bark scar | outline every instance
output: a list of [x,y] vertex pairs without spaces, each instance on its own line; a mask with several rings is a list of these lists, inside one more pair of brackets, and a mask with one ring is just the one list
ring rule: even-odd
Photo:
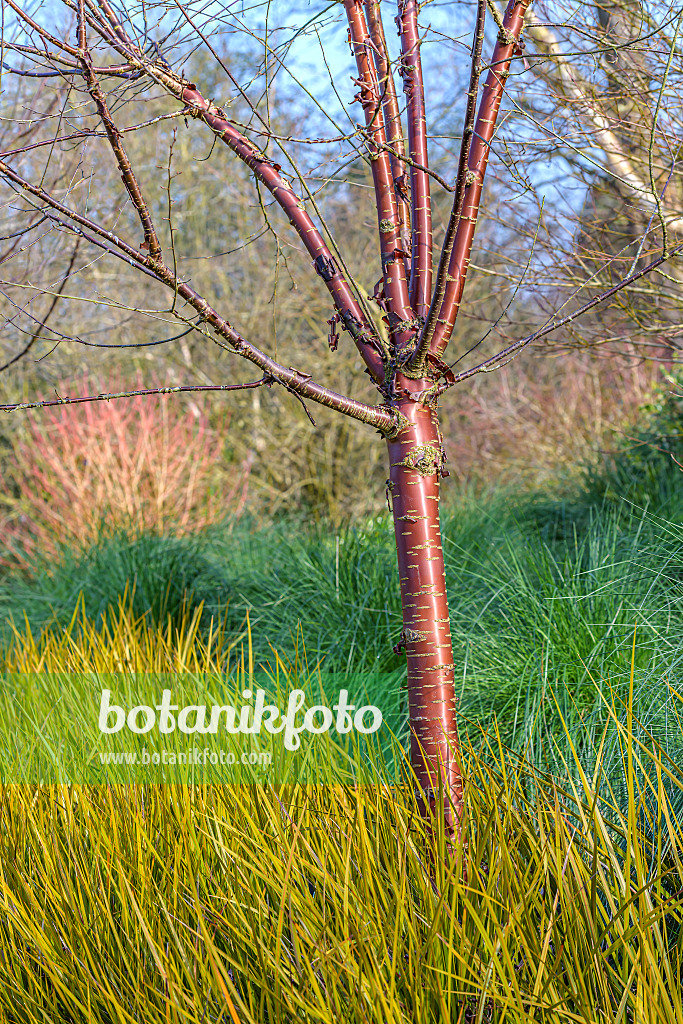
[[441,473],[445,460],[445,454],[442,448],[434,445],[427,444],[415,446],[407,451],[403,460],[392,465],[397,466],[403,466],[407,468],[416,470],[421,476],[428,476]]
[[430,634],[424,631],[410,629],[404,627],[401,632],[398,644],[393,649],[394,653],[399,654],[401,650],[406,649],[406,645],[411,642],[422,641],[428,639]]

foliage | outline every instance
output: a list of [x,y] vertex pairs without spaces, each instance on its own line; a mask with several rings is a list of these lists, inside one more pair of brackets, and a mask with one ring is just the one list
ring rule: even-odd
[[[389,688],[387,678],[359,672],[354,678],[331,675],[309,661],[303,641],[289,658],[271,649],[267,664],[254,666],[252,632],[248,615],[238,631],[230,627],[226,615],[203,628],[202,605],[157,624],[146,615],[135,616],[129,594],[125,594],[116,609],[111,609],[97,622],[88,619],[81,600],[67,625],[35,634],[26,622],[21,630],[13,628],[0,660],[0,780],[4,783],[67,782],[100,784],[166,782],[297,782],[333,783],[377,777],[373,766],[380,755],[386,778],[395,778],[394,738],[405,735],[406,719],[395,687]],[[255,708],[255,693],[263,691],[265,701],[286,715],[292,693],[299,692],[307,709],[322,705],[334,709],[344,690],[342,702],[352,710],[380,705],[382,732],[365,738],[356,729],[305,730],[296,755],[277,731],[256,729],[251,737],[219,729],[188,738],[183,727],[159,734],[119,732],[103,735],[98,726],[104,689],[110,691],[112,705],[122,702],[128,709],[155,705],[165,690],[172,692],[174,708],[194,706]],[[200,742],[217,759],[188,760],[188,746]],[[150,751],[164,756],[163,767],[150,766]],[[300,710],[295,724],[299,726],[306,711]],[[166,755],[172,752],[179,757],[169,763]],[[231,752],[234,761],[223,760]]]
[[29,580],[13,577],[11,588],[13,613],[36,624],[53,620],[62,626],[71,619],[76,606],[80,603],[88,617],[94,621],[102,621],[110,608],[116,608],[120,598],[129,595],[132,614],[136,617],[145,615],[151,623],[165,624],[168,619],[175,623],[181,621],[184,615],[200,607],[207,609],[202,623],[208,623],[208,616],[220,617],[227,607],[231,594],[231,587],[225,573],[209,558],[203,538],[197,535],[182,537],[148,534],[131,535],[118,531],[104,536],[85,553],[62,548],[59,560],[47,570],[44,562],[29,563],[33,571]]
[[643,403],[633,429],[624,431],[611,452],[606,453],[602,467],[587,476],[586,484],[588,489],[592,489],[598,500],[618,501],[624,497],[640,506],[647,506],[656,500],[660,507],[683,487],[682,469],[683,455],[683,372],[679,370],[662,373],[647,402]]
[[[460,684],[467,809],[463,824],[465,869],[444,856],[444,835],[420,823],[412,784],[325,788],[244,786],[3,787],[2,791],[0,1019],[13,1023],[60,1019],[95,1024],[116,1020],[349,1021],[600,1021],[681,1020],[683,797],[680,661],[681,640],[680,499],[670,520],[587,504],[582,527],[543,533],[503,491],[464,500],[444,518],[455,653],[464,668]],[[3,658],[3,669],[82,672],[219,670],[249,642],[242,623],[249,609],[255,663],[277,646],[290,667],[322,661],[334,670],[381,669],[372,684],[382,707],[398,706],[400,668],[389,646],[400,626],[390,531],[382,518],[339,531],[339,573],[335,532],[294,523],[258,530],[246,519],[230,534],[218,528],[185,538],[115,536],[95,547],[88,560],[67,555],[36,585],[13,576],[4,581],[4,610],[25,608],[38,632],[21,625]],[[72,611],[79,588],[98,614],[125,593],[126,544],[149,573],[144,605],[89,622]],[[212,593],[202,582],[216,572],[230,612],[210,633],[199,599]],[[195,598],[164,619],[153,601],[184,572]],[[60,629],[49,624],[51,591]]]
[[132,594],[126,593],[116,609],[110,609],[97,622],[89,619],[84,601],[79,600],[68,623],[58,630],[44,629],[35,635],[27,621],[19,628],[14,626],[0,658],[0,671],[23,674],[35,672],[80,674],[120,672],[124,673],[147,672],[158,674],[222,672],[229,660],[231,650],[243,635],[230,639],[223,620],[214,620],[207,636],[200,629],[202,608],[186,608],[176,620],[170,615],[164,620],[155,622],[147,616],[136,616]]
[[[564,538],[527,515],[527,507],[499,491],[477,498],[464,496],[444,517],[445,552],[463,731],[488,727],[495,721],[506,744],[527,754],[538,765],[556,769],[561,760],[552,739],[563,734],[563,717],[582,757],[590,758],[607,717],[602,693],[623,699],[630,673],[633,626],[638,624],[635,658],[635,707],[672,756],[678,756],[666,731],[675,679],[679,673],[683,618],[680,559],[681,529],[676,524],[683,502],[672,508],[672,521],[614,507],[584,510],[581,530],[574,519],[565,523]],[[277,526],[259,527],[246,518],[231,532],[219,527],[184,538],[118,535],[105,539],[86,555],[62,554],[60,561],[25,581],[13,574],[0,587],[0,612],[20,626],[25,616],[37,636],[46,626],[58,636],[71,621],[79,593],[88,619],[98,621],[132,591],[134,617],[145,615],[149,624],[179,621],[201,608],[198,628],[205,637],[211,617],[222,620],[230,637],[240,636],[248,613],[253,627],[253,659],[258,666],[272,657],[272,648],[293,662],[305,655],[309,665],[334,675],[367,676],[381,706],[405,708],[405,668],[392,649],[402,628],[391,529],[385,517],[334,530],[300,521],[283,521]]]
[[[660,367],[635,358],[635,352],[627,359],[600,360],[587,352],[568,352],[560,359],[549,359],[546,353],[534,350],[493,374],[481,375],[452,408],[446,402],[442,410],[443,428],[451,476],[459,483],[473,483],[482,488],[506,481],[519,492],[541,491],[553,500],[577,492],[588,465],[594,466],[604,448],[614,447],[614,438],[640,418],[640,409],[649,397]],[[448,500],[449,482],[444,487],[444,500]]]
[[[638,387],[624,390],[624,406],[631,404],[631,412],[620,420],[613,418],[596,453],[585,450],[576,474],[570,476],[561,464],[557,466],[556,479],[562,481],[560,489],[540,488],[529,492],[520,503],[520,514],[537,525],[545,540],[570,542],[577,534],[584,535],[594,519],[606,513],[619,519],[624,528],[635,510],[647,510],[678,522],[683,516],[683,426],[681,396],[682,383],[680,371],[665,371],[660,367],[656,380],[648,387],[644,379]],[[639,392],[640,402],[633,401]]]
[[681,529],[638,515],[626,521],[621,513],[608,510],[591,518],[583,534],[575,531],[573,541],[547,542],[533,526],[509,524],[473,551],[460,544],[448,560],[453,569],[452,586],[460,592],[460,602],[452,609],[456,650],[463,668],[462,689],[463,708],[469,719],[486,721],[495,711],[506,742],[518,747],[546,748],[559,729],[558,706],[577,738],[584,718],[599,713],[601,700],[595,689],[595,679],[603,679],[622,693],[630,674],[632,626],[638,622],[636,657],[636,689],[646,698],[666,700],[668,681],[676,676],[682,638],[683,609],[678,550]]

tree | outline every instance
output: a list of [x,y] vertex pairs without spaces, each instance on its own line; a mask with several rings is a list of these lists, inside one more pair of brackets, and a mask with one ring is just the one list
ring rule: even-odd
[[[490,329],[494,352],[458,373],[444,360],[462,304],[489,160],[493,152],[502,196],[511,185],[535,197],[533,126],[539,123],[531,103],[522,123],[525,81],[552,81],[554,91],[544,95],[546,135],[576,157],[576,143],[546,125],[571,104],[594,121],[594,139],[614,169],[625,144],[606,114],[594,114],[582,82],[565,74],[564,58],[540,21],[535,20],[551,71],[541,77],[541,54],[525,59],[521,36],[531,0],[510,0],[503,14],[488,0],[434,10],[434,25],[423,24],[417,0],[397,0],[398,51],[387,45],[379,0],[349,0],[297,18],[293,29],[273,24],[271,8],[213,5],[203,14],[186,3],[115,6],[111,0],[62,0],[62,23],[51,8],[26,9],[16,0],[5,0],[4,73],[20,84],[36,78],[41,86],[31,108],[30,133],[0,153],[0,172],[23,249],[53,271],[61,256],[45,248],[51,238],[67,236],[91,253],[78,269],[83,286],[77,296],[97,319],[107,308],[183,325],[185,335],[200,336],[258,368],[261,376],[247,381],[231,366],[228,383],[186,385],[165,390],[237,390],[281,387],[309,410],[316,403],[376,430],[388,445],[387,499],[393,511],[404,624],[397,649],[406,650],[412,761],[426,808],[434,808],[443,790],[448,824],[457,829],[463,798],[456,718],[455,676],[439,519],[440,481],[448,475],[437,410],[439,399],[457,385],[506,363],[525,347],[574,321],[659,268],[682,251],[666,231],[658,170],[650,173],[647,197],[654,202],[664,237],[655,254],[581,303],[573,295],[538,328],[496,350],[496,330],[521,286],[511,267],[531,265],[536,237],[505,199],[505,217],[489,231],[508,260],[501,272],[502,312]],[[195,286],[184,271],[183,235],[173,205],[192,206],[196,159],[177,137],[192,119],[207,133],[218,182],[224,172],[223,153],[230,151],[243,170],[231,179],[230,196],[260,208],[264,230],[273,241],[275,281],[296,242],[332,303],[328,346],[336,351],[341,333],[352,338],[374,390],[375,402],[339,393],[256,343],[234,324],[209,273]],[[426,38],[453,42],[474,17],[459,128],[459,154],[449,181],[452,128],[442,116],[440,173],[430,166],[429,83],[438,99],[441,87],[421,57]],[[367,266],[354,271],[330,229],[326,209],[333,184],[342,203],[354,186],[369,186],[377,229],[380,277],[373,290]],[[47,321],[75,275],[76,254],[58,274],[59,285],[34,284],[36,275],[13,280],[33,297],[12,306],[5,323],[19,330],[27,317],[55,343],[98,344],[64,316],[58,330]],[[340,100],[330,48],[320,47],[329,87],[307,71],[308,50],[326,27],[334,34],[342,6],[355,68],[359,124]],[[663,99],[671,93],[677,33],[672,37],[662,72],[661,49],[671,13],[655,4],[655,27],[611,48],[655,40],[647,53],[659,54],[660,100],[648,109],[655,128]],[[124,301],[131,274],[143,277],[147,296],[160,284],[170,296],[170,305],[155,310]],[[254,237],[241,238],[219,187],[214,213],[225,225],[226,249],[242,253]],[[119,261],[115,297],[92,289],[91,261]],[[309,105],[277,112],[285,71],[301,88]],[[2,405],[9,410],[117,397],[109,394]],[[221,40],[221,33],[245,33],[251,49],[238,54]],[[513,132],[510,148],[500,126],[501,103],[508,94]],[[246,285],[245,264],[232,260],[233,295]],[[164,160],[155,174],[143,135],[155,141]],[[336,134],[320,138],[305,129],[327,119]],[[338,101],[350,118],[348,131],[328,108]],[[434,210],[444,212],[440,246],[435,246]],[[572,24],[589,37],[581,5]],[[114,169],[124,185],[115,201],[110,170]],[[33,298],[42,296],[49,304],[41,316],[33,311]],[[475,340],[457,362],[480,346]],[[481,56],[492,42],[488,64]],[[302,38],[308,49],[295,55]]]
[[[668,248],[683,231],[679,161],[681,127],[680,83],[681,73],[681,8],[671,5],[604,0],[582,6],[575,17],[567,17],[561,5],[536,0],[525,19],[530,80],[520,103],[519,122],[531,117],[540,131],[536,158],[548,167],[546,180],[557,180],[566,193],[564,218],[570,217],[574,230],[564,233],[556,229],[561,211],[556,204],[554,230],[538,233],[538,248],[545,248],[545,259],[537,262],[546,300],[557,301],[547,281],[566,294],[592,287],[600,291],[637,268],[647,267],[654,253]],[[674,260],[663,274],[645,276],[636,288],[619,291],[600,308],[599,315],[576,320],[561,340],[568,345],[626,351],[677,358],[680,332],[680,263]],[[539,226],[535,218],[526,228],[533,234]]]

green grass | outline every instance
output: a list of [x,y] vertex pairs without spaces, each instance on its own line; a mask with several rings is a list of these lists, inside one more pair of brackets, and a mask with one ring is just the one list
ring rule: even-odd
[[[397,777],[387,778],[381,760],[365,785],[330,776],[323,786],[248,777],[239,784],[207,784],[190,778],[155,784],[100,779],[98,785],[6,784],[0,790],[0,1021],[15,1024],[62,1021],[72,1024],[205,1024],[294,1024],[300,1020],[332,1024],[429,1024],[436,1021],[565,1024],[678,1023],[683,1019],[683,771],[635,709],[637,635],[633,632],[625,700],[603,687],[604,721],[589,765],[582,756],[573,731],[563,727],[564,781],[540,771],[528,757],[507,750],[497,729],[463,741],[462,764],[466,784],[461,843],[444,834],[439,813],[431,824],[420,819],[413,776],[403,757]],[[46,686],[31,707],[42,737],[87,733],[89,708],[82,689],[50,690],[56,674],[74,680],[116,673],[119,680],[150,672],[185,678],[226,674],[233,658],[248,672],[249,653],[220,629],[202,638],[199,613],[159,628],[122,607],[100,624],[74,619],[65,631],[17,632],[1,666],[11,673],[35,674]],[[12,693],[4,693],[0,706],[0,747],[3,753],[20,738],[11,715]],[[671,693],[671,732],[682,736],[683,695]]]
[[[568,756],[563,722],[575,738],[578,754],[588,765],[606,720],[606,704],[623,699],[630,678],[632,633],[637,626],[634,671],[634,708],[673,757],[681,757],[676,730],[670,728],[672,692],[679,674],[683,633],[681,540],[683,531],[683,473],[666,452],[681,453],[678,401],[663,391],[632,441],[627,439],[562,500],[543,495],[520,497],[494,490],[483,496],[453,498],[442,519],[462,730],[474,734],[495,724],[505,744],[556,772]],[[63,548],[57,564],[36,564],[33,574],[8,573],[0,583],[0,622],[8,622],[61,630],[70,622],[79,596],[88,621],[100,624],[126,593],[134,615],[165,626],[197,612],[204,634],[213,618],[234,638],[242,636],[249,613],[255,664],[271,661],[274,649],[293,673],[322,671],[327,680],[364,679],[373,701],[406,730],[405,662],[391,650],[400,635],[401,617],[391,515],[386,510],[374,519],[337,530],[295,519],[259,528],[245,520],[235,528],[216,527],[190,537],[108,534],[86,553]]]
[[[443,518],[460,705],[466,802],[459,853],[454,855],[440,825],[421,822],[409,768],[389,785],[379,763],[376,784],[292,785],[250,776],[246,784],[6,785],[0,788],[0,1023],[132,1024],[293,1024],[300,1021],[358,1024],[525,1023],[683,1024],[683,699],[678,683],[681,665],[683,500],[673,478],[639,505],[616,500],[605,486],[563,502],[496,495],[460,501]],[[97,673],[227,676],[230,663],[243,673],[261,661],[277,665],[287,686],[295,679],[363,681],[369,697],[406,727],[402,661],[390,651],[401,626],[391,522],[386,515],[339,532],[339,573],[335,533],[290,522],[266,529],[213,530],[191,538],[109,536],[86,554],[65,550],[56,565],[37,565],[31,575],[8,574],[0,584],[1,670],[43,678],[32,702],[36,747],[24,745],[10,688],[0,699],[0,750],[31,762],[37,751],[64,765],[59,735],[83,739],[94,709],[78,679]]]
[[125,593],[130,597],[132,614],[136,617],[146,614],[153,622],[181,621],[187,609],[196,607],[203,602],[207,610],[205,624],[227,604],[231,595],[229,579],[223,569],[215,565],[204,538],[200,535],[178,537],[147,534],[132,537],[121,531],[104,535],[98,544],[84,552],[61,546],[58,563],[37,564],[34,573],[27,576],[9,574],[0,590],[0,608],[5,619],[11,617],[16,621],[28,620],[35,629],[54,618],[62,624],[69,621],[80,599],[92,621],[102,621],[108,610],[117,607],[119,597]]
[[[556,506],[556,521],[563,520],[563,536],[548,535],[548,504],[539,523],[537,502],[514,506],[503,494],[484,501],[467,500],[444,515],[445,552],[461,715],[474,725],[497,722],[505,742],[516,749],[526,748],[540,759],[550,755],[552,735],[561,733],[559,711],[575,731],[584,732],[586,723],[599,724],[605,715],[594,683],[602,681],[622,693],[629,675],[632,632],[637,624],[635,692],[638,706],[668,742],[664,725],[670,684],[675,684],[682,649],[681,526],[626,504],[607,503],[571,523],[565,506]],[[240,635],[250,614],[256,665],[270,659],[274,647],[286,663],[322,666],[326,676],[372,677],[376,701],[392,711],[405,706],[403,659],[391,652],[400,632],[400,609],[391,524],[389,515],[339,531],[339,574],[334,532],[288,523],[266,529],[215,530],[190,538],[114,535],[80,557],[65,550],[61,564],[43,567],[32,578],[8,577],[0,589],[2,616],[39,630],[52,619],[63,627],[70,619],[79,593],[89,620],[99,621],[129,588],[135,617],[145,614],[154,622],[177,621],[200,606],[204,630],[212,617],[223,622],[231,636]]]
[[[0,659],[0,784],[198,782],[268,784],[302,782],[318,784],[394,778],[402,755],[396,743],[405,740],[405,721],[398,706],[376,707],[377,691],[372,675],[333,676],[308,667],[304,659],[287,664],[273,650],[265,669],[253,666],[251,628],[248,620],[244,633],[233,637],[222,622],[202,630],[202,608],[158,627],[146,616],[135,617],[128,599],[100,620],[87,620],[82,600],[69,623],[58,630],[49,627],[36,637],[28,626],[14,632]],[[308,709],[316,709],[315,716],[307,726]],[[167,694],[163,725],[160,703]],[[330,717],[322,731],[316,727]],[[218,714],[212,726],[212,709]]]

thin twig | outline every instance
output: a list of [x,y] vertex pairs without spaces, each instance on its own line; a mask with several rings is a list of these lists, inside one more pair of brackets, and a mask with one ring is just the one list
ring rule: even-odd
[[468,157],[468,171],[471,186],[465,190],[465,201],[458,221],[447,273],[444,295],[436,320],[431,346],[434,355],[440,357],[450,340],[457,316],[466,280],[472,245],[477,223],[485,175],[506,81],[512,60],[518,49],[518,40],[523,26],[525,13],[532,0],[511,0],[506,10],[503,27],[499,32],[482,93]]
[[60,396],[53,400],[41,400],[33,402],[0,405],[0,411],[5,412],[23,411],[27,410],[114,400],[118,399],[145,396],[195,392],[224,392],[251,389],[265,385],[270,386],[276,381],[267,374],[258,380],[242,384],[220,385],[196,385],[174,386],[151,389],[143,389],[73,398],[64,398]]
[[[95,138],[107,138],[106,132],[93,130],[83,130],[64,136],[57,136],[21,147],[10,150],[0,151],[0,157],[6,157],[23,154],[45,146],[53,146],[58,144],[77,140]],[[161,121],[186,116],[187,111],[175,111],[170,113],[158,116],[147,121],[129,126],[118,128],[118,132],[125,133],[139,130],[142,128],[149,127]]]
[[455,376],[453,380],[440,386],[438,390],[439,394],[451,387],[479,373],[495,370],[508,362],[523,349],[535,341],[570,323],[583,315],[591,309],[605,302],[615,294],[656,269],[672,258],[683,252],[683,243],[670,250],[668,254],[660,256],[645,267],[623,279],[615,285],[589,301],[572,313],[558,320],[552,320],[531,335],[518,341],[480,364]]
[[113,120],[105,97],[95,73],[86,38],[86,23],[84,9],[84,0],[79,0],[77,21],[80,59],[88,91],[94,102],[119,168],[124,185],[136,210],[143,229],[144,237],[143,248],[147,250],[151,259],[156,260],[161,257],[161,248],[148,206],[145,200],[122,141],[122,136]]
[[5,371],[26,356],[47,326],[49,320],[60,298],[73,269],[80,245],[81,239],[79,236],[76,241],[72,255],[66,272],[52,301],[43,321],[41,321],[24,349],[0,367],[0,373]]
[[662,199],[656,187],[653,162],[653,153],[661,105],[664,94],[669,73],[674,54],[676,42],[683,19],[683,10],[677,22],[658,96],[653,118],[651,134],[648,149],[648,165],[651,190],[655,198],[657,214],[659,219],[662,232],[663,250],[665,256],[668,252],[668,236],[662,203]]
[[[225,340],[233,351],[254,364],[281,384],[304,397],[375,427],[384,433],[393,434],[399,418],[395,411],[385,406],[373,406],[339,394],[313,381],[310,375],[290,367],[284,367],[246,339],[198,293],[187,282],[179,281],[161,259],[155,261],[148,255],[144,255],[116,235],[70,209],[39,186],[33,185],[0,159],[0,174],[23,190],[24,197],[33,196],[48,207],[64,215],[69,220],[59,220],[61,225],[128,263],[152,277],[180,295],[219,337]],[[41,212],[58,220],[54,215],[41,207]],[[88,238],[83,227],[91,233]]]
[[310,255],[318,272],[332,296],[345,328],[350,332],[363,358],[375,381],[380,384],[384,378],[384,364],[377,350],[379,342],[371,320],[367,316],[344,276],[336,265],[331,252],[300,198],[282,175],[279,167],[238,130],[223,110],[205,98],[193,83],[189,83],[175,74],[171,69],[149,61],[141,51],[128,38],[108,0],[98,0],[117,36],[112,45],[135,66],[140,68],[178,100],[186,106],[188,114],[203,121],[253,172],[271,193],[287,215]]
[[375,142],[375,144],[386,151],[398,161],[425,173],[431,177],[447,191],[452,194],[457,186],[449,184],[439,173],[419,163],[406,154],[399,153],[390,145],[385,143],[381,145]]

